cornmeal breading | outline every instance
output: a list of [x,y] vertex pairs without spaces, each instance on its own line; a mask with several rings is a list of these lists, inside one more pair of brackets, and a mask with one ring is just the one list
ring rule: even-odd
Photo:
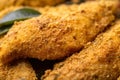
[[114,20],[114,17],[113,12],[114,14],[116,7],[115,9],[116,2],[112,0],[112,4],[108,6],[108,4],[104,4],[98,1],[94,2],[86,3],[81,4],[81,5],[79,8],[79,10],[73,12],[73,13],[60,16],[49,14],[44,14],[38,17],[34,18],[28,20],[15,23],[13,26],[5,36],[2,43],[0,45],[0,58],[1,58],[3,63],[6,63],[16,58],[27,58],[25,57],[36,58],[42,60],[48,59],[49,60],[61,59],[62,58],[80,50],[87,42],[91,41],[95,38],[97,34],[104,30],[107,26],[109,24]]
[[118,20],[111,28],[104,33],[98,36],[95,41],[94,41],[88,46],[80,52],[73,55],[63,62],[60,63],[56,65],[54,69],[51,72],[50,70],[46,71],[46,74],[44,75],[42,80],[117,80],[120,74],[120,20]]
[[20,61],[15,61],[11,64],[3,65],[4,64],[0,63],[0,80],[37,80],[36,75],[33,69],[32,68],[32,67],[29,62],[28,62],[24,60],[18,60]]

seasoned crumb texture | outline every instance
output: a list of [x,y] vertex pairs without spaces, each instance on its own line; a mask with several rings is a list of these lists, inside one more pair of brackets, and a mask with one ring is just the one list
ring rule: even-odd
[[32,68],[32,67],[29,62],[22,60],[18,60],[20,61],[15,61],[11,64],[3,65],[4,64],[0,63],[0,80],[37,80],[36,75],[33,69]]
[[114,25],[108,30],[106,32],[99,35],[98,36],[95,41],[94,41],[88,46],[80,52],[73,55],[67,59],[65,61],[58,64],[55,67],[51,72],[49,69],[43,77],[42,80],[117,80],[120,74],[120,20],[117,20]]
[[74,13],[66,14],[61,16],[50,14],[44,14],[38,17],[27,20],[26,21],[16,22],[5,37],[4,36],[3,41],[0,45],[0,58],[1,58],[3,63],[6,63],[16,58],[27,58],[25,57],[36,58],[42,60],[48,59],[49,60],[61,59],[62,58],[80,50],[88,41],[92,41],[96,36],[96,35],[104,30],[104,28],[114,20],[114,16],[113,14],[115,10],[115,2],[113,1],[111,5],[100,3],[102,2],[96,1],[97,2],[93,2],[81,4],[81,7],[80,5],[79,10],[72,12]]

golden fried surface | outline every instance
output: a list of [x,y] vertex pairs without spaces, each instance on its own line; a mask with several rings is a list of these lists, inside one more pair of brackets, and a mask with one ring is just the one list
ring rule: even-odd
[[7,8],[9,8],[11,6],[31,6],[35,7],[49,5],[56,5],[60,3],[64,2],[64,0],[9,0],[9,3],[8,0],[0,0],[0,10]]
[[0,80],[37,80],[36,75],[33,69],[32,70],[32,66],[30,65],[31,64],[26,61],[22,60],[20,61],[21,60],[17,61],[15,63],[15,60],[12,64],[2,65],[4,64],[0,63]]
[[115,21],[117,22],[108,30],[104,33],[98,36],[95,41],[92,42],[88,47],[84,49],[80,52],[73,55],[69,58],[63,62],[59,63],[61,64],[56,65],[55,69],[53,69],[53,71],[49,72],[51,71],[46,72],[46,74],[43,79],[44,80],[117,80],[120,74],[120,19],[119,21]]
[[114,16],[113,14],[115,5],[113,0],[111,5],[104,4],[98,1],[99,2],[94,2],[81,4],[81,7],[78,8],[81,8],[77,11],[73,11],[75,12],[71,14],[66,14],[62,16],[55,16],[51,14],[44,14],[39,17],[33,18],[28,20],[15,23],[8,33],[4,38],[2,43],[0,45],[0,58],[1,58],[3,63],[9,62],[10,61],[16,58],[27,58],[25,57],[36,58],[42,60],[48,59],[49,60],[59,59],[69,55],[75,52],[80,50],[87,42],[93,40],[96,36],[99,33],[104,30],[104,29],[110,22],[114,20]]

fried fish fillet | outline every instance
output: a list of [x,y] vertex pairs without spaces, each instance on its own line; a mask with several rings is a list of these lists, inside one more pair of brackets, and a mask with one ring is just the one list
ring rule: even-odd
[[29,62],[28,62],[24,60],[17,60],[19,61],[13,62],[12,64],[2,65],[4,64],[0,63],[0,80],[37,80],[36,75],[33,69],[32,68],[32,67]]
[[[1,61],[0,64],[0,80],[37,80],[36,74],[31,65],[27,60],[18,60],[16,61],[12,61],[14,62],[4,65]],[[0,36],[0,43],[1,43],[4,36]]]
[[53,5],[56,5],[65,1],[66,0],[9,0],[9,3],[8,0],[0,0],[0,10],[7,8],[9,8],[11,6],[30,6],[35,7],[42,6],[51,5],[49,6]]
[[51,71],[46,71],[46,75],[44,77],[43,75],[43,80],[117,80],[120,74],[120,20],[118,20],[111,28],[104,33],[98,36],[95,41],[94,41],[90,44],[84,49],[81,52],[74,54],[63,62],[60,63],[56,65],[56,67]]
[[0,45],[0,57],[3,63],[6,63],[16,58],[24,58],[28,57],[32,58],[36,58],[40,60],[44,60],[46,59],[51,60],[60,59],[73,53],[78,51],[89,41],[93,40],[96,36],[96,35],[102,31],[114,20],[114,16],[113,14],[115,11],[116,7],[116,2],[114,1],[111,2],[111,5],[105,4],[107,3],[102,3],[98,1],[92,1],[94,2],[86,3],[88,2],[81,4],[78,11],[75,10],[73,13],[60,16],[49,14],[44,14],[38,17],[34,18],[28,20],[15,23],[8,33],[7,34],[3,39],[2,43]]

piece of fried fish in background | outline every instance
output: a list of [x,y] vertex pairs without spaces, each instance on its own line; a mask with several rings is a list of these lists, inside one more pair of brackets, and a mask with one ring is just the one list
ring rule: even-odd
[[[16,6],[14,2],[15,2],[15,0],[9,0],[12,2],[10,3],[6,3],[9,4],[9,8],[4,8],[6,9],[1,10],[0,14],[0,18],[4,15],[8,14],[10,12],[18,9],[24,7],[30,7],[35,9],[35,8],[41,12],[42,13],[44,13],[52,11],[52,12],[55,11],[53,12],[58,11],[60,12],[61,9],[61,12],[64,12],[72,10],[73,8],[75,11],[75,8],[77,8],[75,4],[67,5],[64,3],[62,5],[52,6],[46,5],[45,7],[35,6],[26,5],[26,6],[21,4],[25,3],[26,1],[30,1],[26,3],[28,3],[29,4],[33,2],[31,1],[35,1],[32,3],[36,4],[35,3],[39,4],[34,0],[23,0],[19,1],[21,0],[16,1],[16,4],[20,3],[19,4],[19,5]],[[49,1],[51,0],[43,0],[46,2],[52,3],[60,2],[60,0],[56,0],[56,2],[55,1],[51,2]],[[1,0],[0,3],[1,4],[5,4],[7,0]],[[75,1],[75,3],[78,3],[79,1],[82,2],[80,0],[76,0],[78,1]],[[66,0],[61,0],[61,2],[64,2]],[[2,7],[2,5],[0,5],[0,10]],[[4,5],[4,7],[7,7],[7,5]],[[41,0],[36,0],[39,1],[43,1]],[[42,5],[44,4],[40,4],[38,5]],[[74,3],[74,1],[72,1],[73,3]],[[72,9],[70,8],[72,7]]]
[[[60,16],[67,14],[69,14],[73,12],[81,9],[82,8],[78,8],[82,6],[81,5],[75,4],[68,5],[64,4],[62,4],[57,6],[53,6],[39,7],[28,7],[31,8],[36,9],[38,11],[43,14],[47,14],[45,13],[49,14],[50,14],[50,13],[55,15]],[[10,7],[5,9],[0,12],[0,18],[4,17],[5,15],[10,13],[11,12],[21,8],[24,8],[24,6],[12,6]],[[109,6],[110,4],[111,6],[112,1],[108,1],[110,2],[107,1],[107,3],[108,4],[104,3]],[[120,11],[120,10],[117,10],[119,11]],[[118,13],[120,12],[118,12],[116,12]]]
[[7,8],[9,8],[11,6],[26,6],[37,7],[49,5],[50,6],[59,4],[65,1],[63,0],[9,0],[9,3],[8,0],[0,0],[0,10]]
[[51,71],[47,70],[45,75],[42,80],[117,80],[120,74],[120,20],[117,20],[114,25],[108,30],[104,33],[103,33],[97,37],[95,41],[94,41],[90,44],[84,49],[81,52],[74,54],[63,62],[60,62],[62,63],[56,65],[55,67],[56,68]]
[[0,63],[0,80],[37,80],[36,74],[35,73],[30,63],[24,60],[19,60],[12,62],[12,64],[2,65],[4,64]]
[[116,79],[119,80],[120,80],[120,76]]
[[61,16],[57,16],[50,14],[44,14],[38,17],[30,19],[25,21],[21,21],[14,24],[13,26],[5,36],[2,43],[0,45],[0,58],[1,58],[3,63],[7,63],[7,62],[11,61],[16,58],[24,58],[28,57],[32,58],[36,58],[40,60],[44,60],[46,59],[51,60],[60,59],[73,53],[78,51],[88,42],[93,40],[96,36],[98,34],[104,30],[114,19],[114,17],[113,13],[115,12],[116,7],[116,2],[114,1],[111,2],[111,5],[108,6],[108,2],[102,3],[98,1],[93,1],[93,2],[81,4],[81,6],[79,10],[67,15],[67,14]]
[[[42,14],[52,14],[60,16],[62,15],[71,13],[78,9],[79,9],[79,5],[74,4],[70,5],[68,5],[62,4],[62,5],[51,7],[53,6],[39,7],[28,7],[34,9],[38,11]],[[0,15],[1,20],[5,15],[6,15],[13,11],[17,10],[21,8],[24,8],[24,6],[12,6],[3,10],[1,10]]]
[[[0,80],[37,80],[36,74],[32,67],[32,65],[26,60],[17,60],[12,62],[8,64],[5,65],[1,63],[3,62],[0,62]],[[0,37],[0,45],[2,43],[4,35],[3,35],[1,36]]]

